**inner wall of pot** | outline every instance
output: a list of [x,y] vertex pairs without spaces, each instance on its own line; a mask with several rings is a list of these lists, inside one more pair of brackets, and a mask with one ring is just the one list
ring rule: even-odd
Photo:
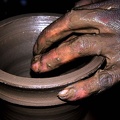
[[58,17],[52,17],[46,20],[46,16],[45,19],[42,15],[42,19],[38,17],[27,18],[15,21],[13,21],[0,28],[1,33],[0,34],[1,38],[0,36],[0,69],[11,74],[23,77],[35,78],[42,77],[51,77],[58,76],[60,75],[69,73],[84,66],[91,61],[92,57],[87,57],[76,59],[76,60],[58,68],[50,72],[45,73],[41,74],[35,73],[30,69],[31,64],[31,60],[33,56],[33,47],[41,31],[48,25]]
[[50,72],[41,74],[35,73],[30,69],[31,64],[31,60],[33,56],[32,50],[33,52],[33,46],[35,42],[36,38],[37,37],[33,37],[33,42],[31,39],[30,33],[25,40],[25,38],[20,38],[15,35],[14,34],[10,40],[9,41],[9,37],[6,41],[4,39],[3,41],[7,42],[2,46],[0,47],[0,51],[2,52],[0,60],[0,69],[11,74],[17,75],[18,76],[34,78],[39,77],[49,77],[58,76],[62,74],[66,74],[71,72],[82,67],[90,61],[91,59],[90,57],[82,58],[76,60],[58,68]]

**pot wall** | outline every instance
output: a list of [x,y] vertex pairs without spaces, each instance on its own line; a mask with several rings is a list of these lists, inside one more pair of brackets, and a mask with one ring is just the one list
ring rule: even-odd
[[67,104],[58,106],[48,107],[31,107],[21,106],[5,102],[4,105],[4,111],[2,111],[3,113],[2,120],[83,120],[85,118],[87,111],[78,105],[73,105]]

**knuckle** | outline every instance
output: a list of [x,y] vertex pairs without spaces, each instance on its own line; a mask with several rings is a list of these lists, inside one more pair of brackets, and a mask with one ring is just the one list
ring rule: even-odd
[[78,20],[78,15],[76,11],[74,10],[72,10],[70,11],[66,14],[65,19],[69,21],[69,28],[72,29],[74,27],[76,22],[74,22]]
[[[78,46],[79,44],[79,52],[81,53],[85,53],[86,52],[87,54],[91,48],[92,44],[90,40],[87,39],[89,38],[83,39],[85,38],[81,38],[81,41],[80,39]],[[83,51],[84,51],[84,52],[83,52]]]
[[100,74],[99,77],[99,84],[102,89],[105,89],[113,85],[113,79],[112,75],[106,72],[107,73],[104,72]]
[[76,53],[80,55],[86,54],[90,53],[88,54],[92,53],[93,47],[94,47],[93,42],[89,40],[89,35],[86,39],[86,37],[78,37],[74,39],[75,41],[71,43],[71,48],[73,52],[74,50],[74,53]]

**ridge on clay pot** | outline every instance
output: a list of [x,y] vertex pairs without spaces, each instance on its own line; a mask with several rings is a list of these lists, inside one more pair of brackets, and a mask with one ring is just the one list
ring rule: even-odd
[[62,101],[57,97],[58,92],[65,87],[73,83],[77,82],[77,81],[86,77],[93,73],[100,67],[104,60],[104,58],[100,56],[94,56],[81,58],[75,61],[50,72],[42,74],[37,74],[30,70],[30,67],[31,59],[33,55],[32,50],[33,52],[33,46],[38,36],[43,29],[55,20],[61,16],[57,14],[40,13],[42,14],[29,14],[21,15],[9,18],[4,20],[0,22],[0,56],[1,54],[0,61],[0,98],[11,103],[24,106],[38,106],[42,107],[49,106],[62,105],[66,103]]

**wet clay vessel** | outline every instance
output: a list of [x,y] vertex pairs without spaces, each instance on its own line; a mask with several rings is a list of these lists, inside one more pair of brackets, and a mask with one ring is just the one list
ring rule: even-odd
[[[21,15],[9,18],[4,20],[0,22],[0,98],[5,101],[6,111],[10,111],[6,113],[8,118],[13,120],[17,120],[21,119],[20,115],[22,114],[22,119],[26,119],[43,120],[51,120],[49,119],[60,120],[62,119],[67,120],[77,120],[75,116],[78,116],[78,120],[81,120],[84,112],[83,108],[81,108],[79,104],[72,105],[60,100],[57,96],[58,92],[65,87],[69,85],[87,77],[96,71],[100,67],[104,60],[104,58],[100,56],[94,56],[81,58],[77,60],[48,73],[40,74],[34,73],[30,68],[31,59],[33,56],[33,46],[38,36],[43,29],[58,18],[61,16],[57,14],[52,14],[43,13],[39,14],[29,14]],[[12,113],[9,112],[12,111]]]

